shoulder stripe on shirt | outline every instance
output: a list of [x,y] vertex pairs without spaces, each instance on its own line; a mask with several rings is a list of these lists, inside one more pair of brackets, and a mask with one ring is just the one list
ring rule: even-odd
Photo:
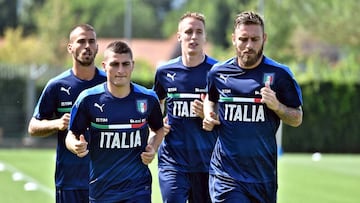
[[145,125],[146,125],[147,122],[145,121],[141,123],[119,124],[115,124],[107,125],[103,125],[91,122],[91,126],[98,129],[136,129],[141,128]]
[[158,96],[156,95],[155,91],[151,90],[153,89],[148,89],[144,87],[132,82],[131,84],[132,84],[134,88],[134,92],[142,93],[143,94],[150,95],[154,97],[158,100]]
[[63,113],[70,113],[71,111],[71,107],[69,108],[57,108],[57,111]]
[[253,98],[237,97],[220,97],[219,100],[219,102],[235,102],[252,103],[261,103],[261,98]]
[[198,99],[200,98],[200,94],[184,93],[169,93],[166,95],[170,98],[185,98],[194,99]]

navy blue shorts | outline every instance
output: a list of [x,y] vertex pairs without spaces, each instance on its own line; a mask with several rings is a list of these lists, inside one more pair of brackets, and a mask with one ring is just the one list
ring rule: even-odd
[[211,202],[210,198],[208,185],[209,181],[209,177],[208,173],[187,173],[173,170],[169,169],[165,169],[159,168],[159,181],[162,197],[164,203],[174,203],[172,202],[181,203],[186,203],[188,200],[188,203],[209,203]]
[[209,179],[210,196],[213,203],[223,202],[230,203],[276,203],[277,184],[276,182],[256,183],[249,183],[237,181],[230,178],[221,176],[215,175],[210,174]]
[[[151,196],[150,194],[148,195],[140,195],[131,197],[131,199],[124,200],[113,202],[116,203],[151,203]],[[90,203],[94,202],[92,201],[88,202]]]
[[56,203],[89,203],[89,190],[66,190],[56,189]]
[[[144,185],[139,187],[136,189],[132,188],[128,188],[123,191],[119,190],[116,185],[110,188],[106,191],[107,195],[106,196],[108,197],[103,197],[97,200],[90,197],[90,199],[89,203],[142,203],[151,203],[151,192],[152,194],[151,185],[151,178],[147,178],[149,179],[144,179]],[[116,194],[120,196],[115,196]]]

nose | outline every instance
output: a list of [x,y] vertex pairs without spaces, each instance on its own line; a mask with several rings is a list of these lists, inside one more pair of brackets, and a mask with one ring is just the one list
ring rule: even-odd
[[246,44],[247,49],[248,48],[252,48],[254,46],[254,42],[253,41],[249,39]]
[[91,47],[92,43],[93,44],[91,40],[86,40],[85,43],[85,47],[87,48]]
[[192,40],[193,39],[197,38],[197,34],[198,35],[195,31],[191,36]]
[[125,68],[121,65],[120,64],[117,68],[117,72],[120,73],[121,73],[125,72]]

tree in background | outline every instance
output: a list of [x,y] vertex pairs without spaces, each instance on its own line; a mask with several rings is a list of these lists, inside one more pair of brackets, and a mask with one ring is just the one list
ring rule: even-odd
[[[76,23],[90,23],[97,29],[98,37],[107,37],[111,38],[124,37],[125,29],[125,15],[127,10],[131,8],[131,38],[167,38],[173,35],[177,29],[176,25],[180,16],[187,11],[197,11],[205,14],[207,21],[208,40],[213,46],[213,55],[221,60],[234,55],[231,45],[231,36],[234,16],[242,10],[256,10],[262,13],[266,22],[266,31],[269,35],[269,42],[264,53],[285,63],[292,61],[305,64],[309,60],[325,60],[324,63],[330,63],[331,67],[336,67],[334,60],[329,61],[325,56],[333,55],[336,62],[351,56],[351,59],[359,62],[360,28],[354,25],[360,24],[360,18],[353,17],[360,8],[360,4],[355,0],[342,1],[338,0],[318,1],[313,0],[303,1],[281,0],[213,0],[209,3],[201,0],[131,0],[122,1],[116,0],[99,1],[91,0],[87,1],[55,0],[19,0],[15,1],[5,0],[0,2],[0,30],[3,29],[2,36],[6,27],[22,27],[22,36],[32,36],[44,43],[45,50],[53,55],[47,63],[52,64],[68,63],[65,46],[67,38],[67,31]],[[41,52],[39,56],[34,58],[44,61]],[[131,2],[131,7],[127,8],[126,2]],[[20,55],[18,61],[22,60]]]
[[18,20],[17,28],[18,26],[22,27],[24,36],[31,35],[36,33],[37,27],[35,16],[39,11],[39,7],[40,9],[44,4],[46,0],[13,0],[15,1],[12,1],[17,3],[17,8],[16,12]]
[[[321,1],[309,0],[303,3],[295,2],[295,6],[299,9],[293,11],[296,15],[296,21],[301,30],[306,33],[305,36],[310,36],[314,39],[321,45],[329,45],[324,47],[326,49],[337,49],[341,53],[339,57],[346,57],[347,55],[356,54],[360,58],[360,27],[355,25],[360,25],[360,18],[355,17],[356,13],[360,10],[360,3],[356,0],[352,0],[342,1],[338,0],[326,1]],[[303,41],[309,40],[305,38]]]
[[51,53],[48,49],[47,45],[34,36],[29,36],[23,37],[23,31],[21,27],[15,29],[9,28],[5,31],[4,39],[4,43],[0,50],[0,62],[3,63],[15,65],[38,65],[46,63],[53,57]]
[[0,1],[0,34],[3,35],[3,34],[7,27],[8,28],[14,28],[16,27],[18,23],[17,10],[17,1],[11,0],[2,0],[4,1]]
[[71,29],[75,22],[75,16],[72,12],[70,2],[73,2],[70,0],[48,0],[39,10],[35,16],[35,20],[37,27],[37,35],[40,41],[46,43],[47,49],[52,55],[51,59],[46,63],[59,66],[64,65],[65,60],[68,60],[66,46],[68,39],[68,33],[70,29]]

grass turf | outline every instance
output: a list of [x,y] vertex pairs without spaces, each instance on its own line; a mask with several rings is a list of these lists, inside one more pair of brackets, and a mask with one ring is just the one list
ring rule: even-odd
[[[360,199],[360,155],[343,155],[323,154],[320,161],[313,161],[310,154],[285,154],[279,158],[279,180],[278,203],[339,203],[357,203]],[[49,149],[0,149],[0,198],[1,202],[14,203],[30,203],[34,202],[50,203],[54,202],[54,168],[55,150]],[[153,174],[153,203],[160,203],[161,199],[160,190],[158,184],[157,175],[156,160],[149,165]],[[39,189],[32,191],[24,191],[25,184],[30,182],[35,182]]]

